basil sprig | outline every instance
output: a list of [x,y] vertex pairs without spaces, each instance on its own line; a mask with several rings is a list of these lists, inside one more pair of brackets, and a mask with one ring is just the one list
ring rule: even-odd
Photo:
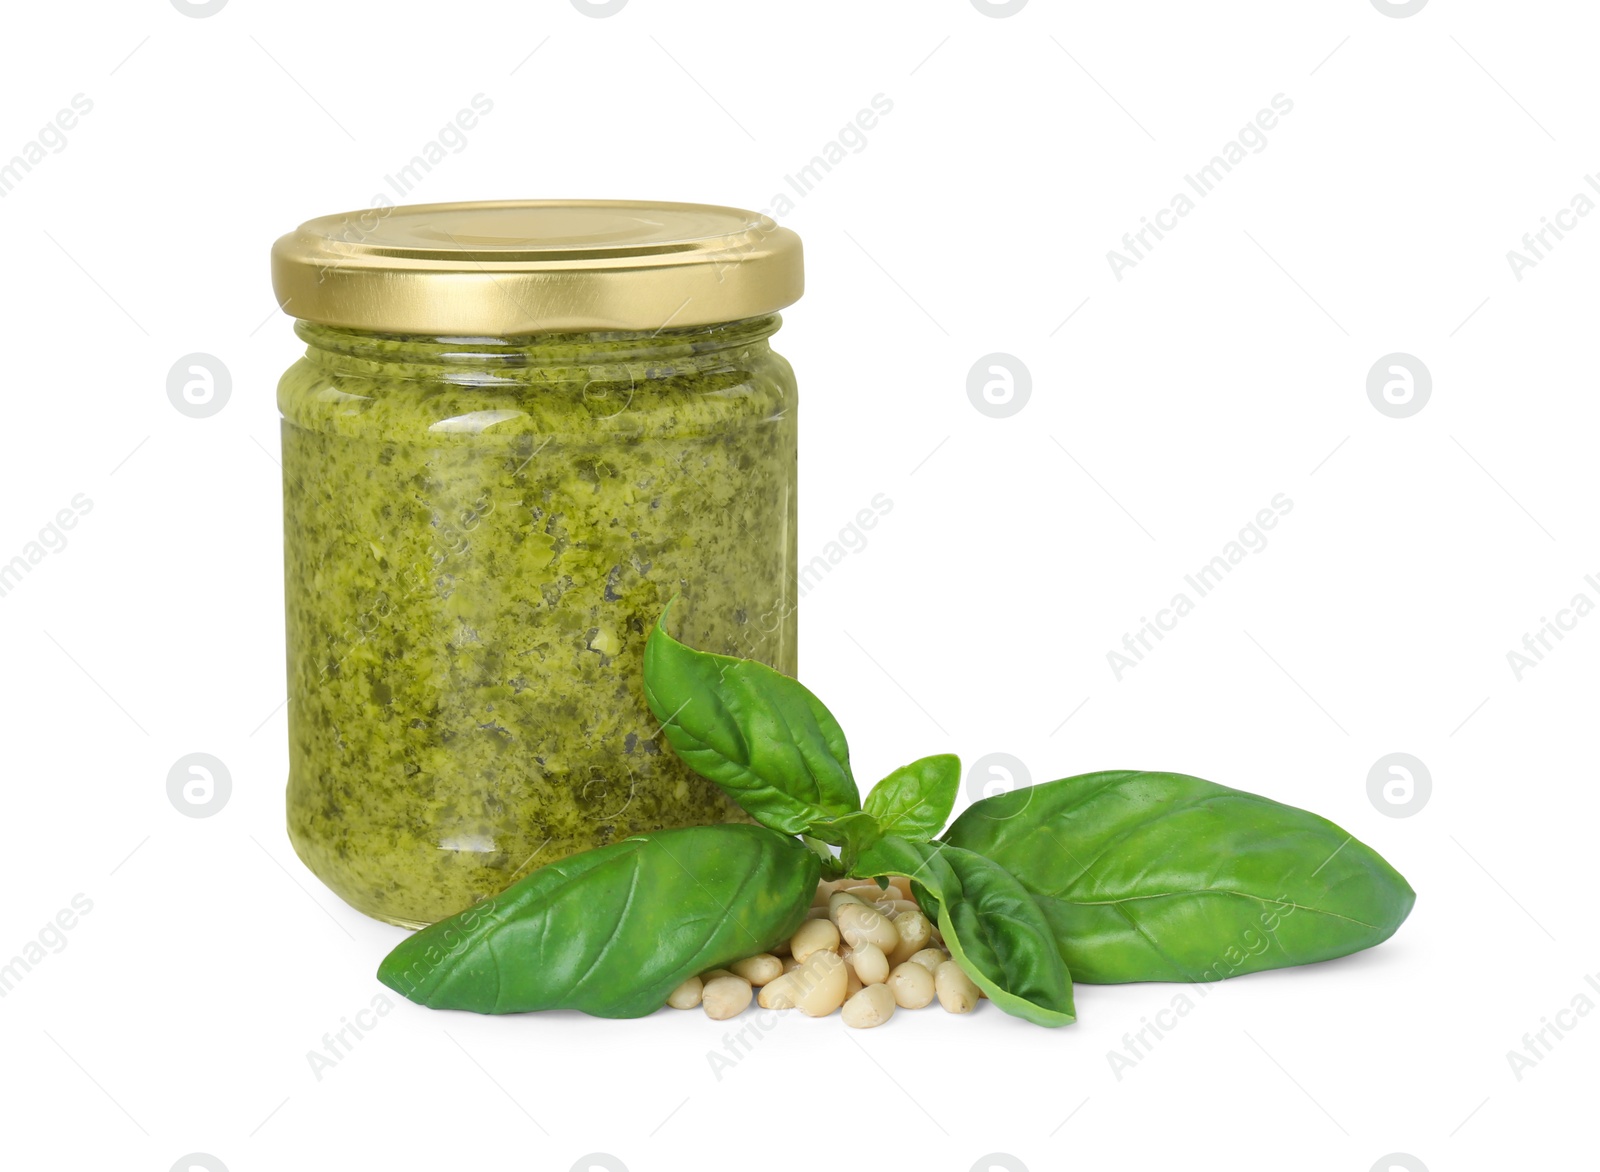
[[827,872],[871,879],[907,873],[920,885],[951,955],[998,1006],[1030,1021],[1053,1026],[1073,1021],[1072,980],[1049,925],[1027,891],[999,866],[977,854],[932,841],[949,818],[960,783],[960,759],[948,754],[925,757],[892,772],[875,786],[863,807],[851,774],[844,732],[822,701],[796,681],[758,663],[696,651],[673,639],[664,629],[665,614],[649,637],[644,658],[644,692],[669,744],[692,769],[718,784],[761,825],[840,848],[838,858]]
[[721,785],[756,821],[784,833],[799,833],[823,859],[824,872],[870,878],[906,874],[957,963],[1005,1011],[1046,1026],[1073,1021],[1073,977],[1096,983],[1154,980],[1203,981],[1341,956],[1386,940],[1409,914],[1416,895],[1401,875],[1373,850],[1315,814],[1183,774],[1120,771],[1070,778],[977,801],[938,839],[959,790],[960,762],[949,754],[922,758],[891,773],[861,803],[850,770],[844,733],[822,702],[799,683],[756,663],[698,652],[672,639],[659,622],[645,650],[645,693],[672,746],[691,768]]

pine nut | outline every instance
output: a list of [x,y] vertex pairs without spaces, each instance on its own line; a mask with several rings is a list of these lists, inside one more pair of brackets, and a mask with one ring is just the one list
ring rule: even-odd
[[708,1016],[714,1020],[725,1020],[736,1016],[749,1006],[752,998],[751,984],[741,977],[731,975],[715,977],[703,986],[703,1006]]
[[837,916],[840,908],[846,905],[869,906],[868,902],[851,892],[834,892],[829,898],[828,905],[830,919],[837,921]]
[[936,993],[943,1008],[949,1012],[959,1014],[971,1012],[979,999],[979,989],[954,961],[946,961],[939,965],[934,975]]
[[893,919],[897,914],[921,909],[914,901],[897,898],[877,901],[874,905],[879,911]]
[[762,1009],[789,1009],[794,1008],[799,990],[792,975],[800,970],[798,966],[758,990],[757,1003]]
[[702,999],[703,983],[699,976],[691,976],[670,993],[666,1003],[671,1007],[678,1009],[688,1009],[699,1005]]
[[871,944],[863,944],[853,950],[853,954],[850,960],[853,970],[863,985],[870,985],[884,982],[887,978],[890,966],[887,958],[881,948]]
[[881,888],[874,882],[862,882],[858,881],[854,884],[839,889],[841,893],[853,895],[867,903],[872,903],[881,899],[893,898],[886,889]]
[[921,964],[908,961],[898,965],[889,973],[886,983],[899,1007],[911,1009],[925,1008],[933,999],[935,994],[935,975]]
[[891,991],[883,984],[869,984],[845,1003],[841,1015],[845,1025],[855,1028],[870,1028],[883,1024],[893,1015],[897,1003]]
[[835,925],[829,919],[816,919],[803,922],[790,940],[790,953],[795,960],[804,963],[812,953],[822,950],[836,950],[840,942],[839,934]]
[[898,939],[896,946],[890,951],[891,961],[896,964],[909,959],[917,952],[927,947],[932,935],[932,925],[920,910],[913,907],[894,916],[892,921],[897,931]]
[[873,944],[887,953],[894,950],[900,939],[894,923],[872,908],[864,905],[846,903],[835,908],[833,918],[842,938],[855,947],[865,943]]
[[782,961],[769,953],[761,953],[735,962],[730,966],[734,974],[743,978],[754,986],[762,986],[774,979],[782,973]]
[[847,984],[847,966],[832,952],[822,951],[813,954],[798,970],[780,979],[795,983],[798,990],[794,1005],[808,1016],[820,1017],[829,1015],[843,1003]]

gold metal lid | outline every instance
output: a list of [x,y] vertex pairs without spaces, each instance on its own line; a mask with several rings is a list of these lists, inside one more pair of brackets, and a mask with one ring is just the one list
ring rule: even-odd
[[803,292],[802,248],[798,235],[757,213],[721,206],[661,202],[545,200],[434,204],[372,209],[314,219],[275,242],[272,252],[273,285],[281,308],[296,319],[385,333],[496,337],[552,331],[644,330],[713,324],[771,313],[796,301]]

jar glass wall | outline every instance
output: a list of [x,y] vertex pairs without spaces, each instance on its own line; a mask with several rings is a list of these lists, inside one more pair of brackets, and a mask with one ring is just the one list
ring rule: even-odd
[[336,893],[364,913],[410,927],[432,922],[500,890],[535,867],[642,830],[741,818],[715,785],[693,774],[666,749],[641,694],[641,658],[648,631],[671,599],[673,632],[697,648],[755,658],[795,674],[796,417],[793,372],[767,342],[780,320],[769,314],[734,322],[663,330],[545,333],[499,338],[398,335],[297,322],[308,351],[281,379],[290,745],[289,834],[302,860]]

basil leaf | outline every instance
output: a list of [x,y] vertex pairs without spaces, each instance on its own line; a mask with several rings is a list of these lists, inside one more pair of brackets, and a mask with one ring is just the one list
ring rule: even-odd
[[870,847],[882,837],[882,833],[875,819],[865,811],[855,811],[838,817],[811,823],[808,829],[808,834],[826,843],[841,847],[841,866],[847,873],[854,864],[861,851]]
[[1070,971],[1051,928],[1027,890],[1002,867],[981,855],[949,846],[940,854],[960,882],[959,891],[941,897],[938,923],[946,945],[952,955],[997,1004],[1010,1013],[1048,1027],[1075,1021]]
[[895,837],[886,837],[862,854],[855,873],[862,878],[901,873],[912,877],[919,903],[935,919],[950,955],[996,1005],[1011,1014],[1040,1025],[1059,1026],[1075,1021],[1071,975],[1051,928],[1030,893],[1003,868],[980,855],[938,842],[918,843]]
[[960,764],[958,756],[942,754],[920,759],[896,770],[877,783],[867,796],[863,809],[874,817],[883,832],[916,841],[927,841],[940,833],[949,817],[960,785]]
[[821,869],[821,878],[828,879],[843,877],[846,871],[840,860],[830,848],[829,844],[814,836],[801,834],[800,841],[818,857]]
[[789,834],[805,832],[811,824],[860,810],[860,800],[848,761],[848,748],[842,729],[820,700],[795,680],[756,662],[692,650],[670,637],[659,621],[647,642],[644,657],[644,688],[647,701],[675,752],[691,769],[717,783],[761,824]]
[[498,1014],[564,1008],[610,1018],[640,1017],[662,1007],[669,993],[690,976],[764,950],[789,937],[803,919],[819,880],[819,858],[794,839],[760,827],[736,824],[654,831],[549,864],[494,897],[412,935],[384,958],[378,979],[411,1000],[430,1007]]
[[876,878],[900,875],[906,876],[936,900],[946,891],[954,889],[959,883],[942,857],[946,844],[938,842],[917,842],[898,836],[885,836],[863,851],[851,873],[855,878]]
[[1332,823],[1309,812],[1187,775],[1119,770],[1068,778],[983,799],[963,812],[943,840],[991,858],[1034,893],[1076,978],[1081,982],[1202,981],[1339,957],[1379,943],[1394,933],[1413,907],[1415,894],[1404,878],[1377,853]]

